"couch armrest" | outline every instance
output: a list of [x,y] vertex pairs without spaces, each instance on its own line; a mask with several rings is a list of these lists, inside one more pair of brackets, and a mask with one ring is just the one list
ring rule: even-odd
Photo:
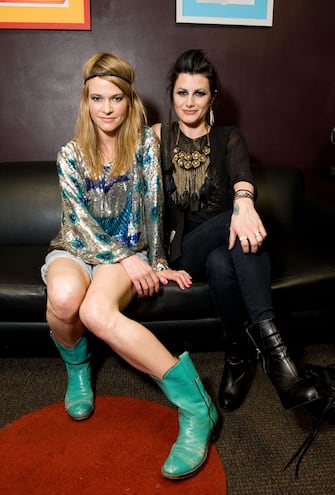
[[305,189],[305,179],[302,171],[295,167],[287,167],[272,165],[253,165],[252,170],[255,179],[256,189],[256,208],[266,228],[271,236],[279,237],[285,234],[290,235],[295,231],[296,225],[296,216],[298,206]]

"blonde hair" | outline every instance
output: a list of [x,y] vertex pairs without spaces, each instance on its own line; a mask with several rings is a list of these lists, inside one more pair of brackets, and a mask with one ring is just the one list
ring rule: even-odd
[[90,116],[88,101],[89,94],[87,80],[93,77],[99,76],[111,82],[117,86],[127,98],[129,103],[127,116],[118,131],[116,155],[112,173],[114,176],[118,176],[129,171],[133,163],[136,151],[136,146],[144,126],[147,122],[146,110],[140,97],[133,86],[134,76],[135,78],[134,70],[128,62],[122,58],[112,53],[97,53],[90,58],[84,65],[82,74],[84,81],[80,101],[79,111],[75,131],[74,138],[83,151],[91,174],[96,177],[101,176],[103,169],[103,163],[101,157],[99,138],[96,128]]

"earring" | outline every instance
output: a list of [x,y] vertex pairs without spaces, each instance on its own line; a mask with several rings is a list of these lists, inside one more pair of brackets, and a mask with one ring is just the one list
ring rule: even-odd
[[214,113],[211,105],[210,109],[209,118],[209,122],[210,126],[213,126],[214,124]]

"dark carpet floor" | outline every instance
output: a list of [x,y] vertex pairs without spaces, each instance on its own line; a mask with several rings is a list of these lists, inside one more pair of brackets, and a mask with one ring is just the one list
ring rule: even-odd
[[[335,473],[334,464],[335,442],[335,425],[329,422],[324,424],[302,463],[298,480],[294,477],[294,465],[284,472],[284,466],[311,430],[315,420],[311,413],[303,408],[288,411],[283,409],[269,380],[258,365],[258,370],[251,390],[244,405],[238,411],[224,414],[224,427],[216,446],[220,454],[227,475],[229,495],[333,495],[335,491]],[[64,366],[60,358],[55,356],[47,357],[5,357],[0,358],[0,389],[1,411],[0,424],[1,428],[25,414],[47,405],[63,400],[66,379]],[[104,395],[123,395],[148,399],[167,405],[169,404],[155,384],[147,377],[135,371],[113,354],[107,354],[100,363],[96,378],[96,393]],[[223,367],[223,352],[191,352],[192,357],[205,383],[217,393]],[[304,349],[303,363],[328,364],[335,361],[335,350],[333,345],[309,345]]]

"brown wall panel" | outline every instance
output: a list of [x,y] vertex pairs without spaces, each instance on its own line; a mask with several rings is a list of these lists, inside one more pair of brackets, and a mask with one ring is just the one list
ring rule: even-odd
[[256,27],[190,24],[175,24],[175,1],[130,0],[122,2],[115,0],[91,0],[92,31],[0,30],[0,161],[54,159],[60,145],[71,137],[75,122],[81,85],[81,67],[88,57],[98,51],[112,51],[126,57],[136,69],[136,86],[148,107],[151,121],[168,118],[168,101],[166,91],[166,72],[178,53],[186,49],[196,47],[204,48],[216,64],[222,78],[223,92],[218,99],[216,107],[217,123],[238,123],[246,137],[252,158],[261,163],[274,163],[286,166],[297,165],[305,171],[310,188],[324,184],[326,194],[333,191],[334,179],[329,176],[329,166],[335,163],[335,145],[330,144],[330,133],[335,124],[335,86],[334,82],[335,2],[330,0],[320,2],[275,0],[274,27]]

